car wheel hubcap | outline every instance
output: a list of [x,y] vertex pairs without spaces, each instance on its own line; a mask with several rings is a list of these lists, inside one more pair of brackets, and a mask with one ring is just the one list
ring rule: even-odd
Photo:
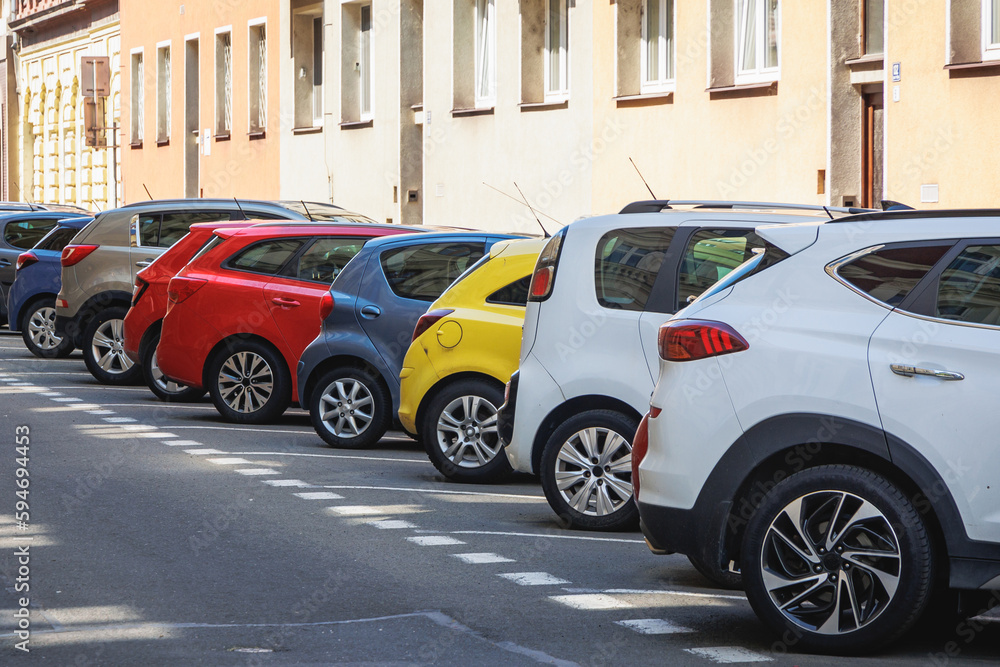
[[448,460],[460,467],[469,468],[477,468],[487,465],[500,453],[502,446],[498,433],[497,420],[497,408],[489,401],[483,397],[470,395],[457,398],[450,402],[441,413],[437,425],[437,434],[438,446]]
[[274,376],[271,368],[265,359],[255,352],[236,352],[226,360],[221,367],[217,381],[221,399],[233,410],[240,413],[253,413],[263,408],[270,398],[273,391]]
[[188,389],[188,386],[166,379],[158,365],[157,353],[154,351],[151,361],[151,373],[154,384],[163,392],[169,394],[178,394]]
[[338,438],[352,438],[360,435],[368,429],[374,418],[374,401],[371,391],[361,382],[355,379],[343,378],[330,383],[323,392],[320,399],[320,418],[330,432]]
[[763,582],[772,602],[784,617],[799,627],[824,635],[842,635],[867,626],[879,616],[894,598],[900,579],[901,557],[898,539],[888,519],[873,504],[855,495],[839,491],[820,491],[800,497],[786,506],[771,523],[762,546],[760,565]]
[[59,346],[63,339],[55,334],[55,309],[51,307],[42,307],[31,314],[27,326],[30,339],[35,346],[44,351],[52,350]]
[[123,319],[113,319],[101,324],[97,329],[93,338],[91,352],[99,367],[106,372],[112,374],[119,374],[129,371],[134,363],[124,351]]
[[609,429],[593,427],[579,431],[564,442],[557,455],[555,471],[555,479],[559,492],[571,508],[582,514],[593,516],[607,516],[623,508],[632,497],[631,462],[631,445],[623,436]]

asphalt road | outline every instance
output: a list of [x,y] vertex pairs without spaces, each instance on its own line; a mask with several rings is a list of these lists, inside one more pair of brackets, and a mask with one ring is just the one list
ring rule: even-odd
[[[986,617],[950,631],[915,633],[879,656],[848,659],[800,655],[763,629],[741,593],[714,589],[680,556],[651,556],[638,533],[594,534],[561,530],[534,479],[526,476],[498,486],[457,486],[438,475],[419,446],[400,433],[389,434],[374,451],[331,450],[315,435],[304,412],[291,409],[277,425],[243,428],[223,422],[210,403],[161,405],[145,387],[104,387],[91,378],[78,353],[66,360],[37,360],[25,350],[18,336],[0,331],[0,580],[0,664],[118,665],[133,664],[234,665],[310,664],[579,665],[670,664],[704,666],[723,663],[766,662],[781,665],[995,665],[1000,657],[1000,616]],[[29,530],[15,524],[18,458],[14,430],[29,425]],[[20,597],[30,597],[29,653],[17,648]]]

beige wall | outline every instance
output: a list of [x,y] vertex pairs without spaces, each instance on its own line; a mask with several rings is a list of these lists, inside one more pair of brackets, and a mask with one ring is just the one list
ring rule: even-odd
[[[280,193],[279,160],[280,129],[283,125],[279,76],[282,54],[278,46],[282,26],[279,0],[220,0],[216,2],[190,2],[182,4],[144,0],[121,0],[122,32],[122,77],[125,94],[122,116],[125,125],[123,158],[125,202],[146,199],[144,184],[155,198],[185,197],[185,143],[191,141],[191,134],[185,126],[185,76],[187,36],[199,35],[200,106],[197,126],[203,131],[211,128],[210,154],[200,154],[200,184],[197,191],[205,197],[277,198]],[[248,22],[266,17],[268,70],[268,113],[264,137],[249,137],[248,64]],[[232,26],[233,79],[232,132],[228,141],[216,138],[216,33],[217,28]],[[170,40],[171,48],[171,122],[169,143],[157,146],[157,44]],[[131,52],[138,47],[143,47],[144,69],[144,138],[141,148],[128,147],[131,104]]]

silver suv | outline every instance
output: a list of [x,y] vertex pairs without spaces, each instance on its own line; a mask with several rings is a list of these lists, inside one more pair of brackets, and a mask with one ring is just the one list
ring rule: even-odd
[[194,223],[252,219],[275,220],[304,220],[329,214],[332,209],[341,210],[328,204],[308,203],[285,204],[277,202],[197,199],[142,202],[102,213],[64,249],[62,257],[62,283],[56,302],[56,328],[60,336],[71,336],[76,347],[82,350],[87,367],[97,380],[106,384],[130,384],[140,380],[141,369],[123,350],[123,321],[130,304],[135,275],[186,234]]

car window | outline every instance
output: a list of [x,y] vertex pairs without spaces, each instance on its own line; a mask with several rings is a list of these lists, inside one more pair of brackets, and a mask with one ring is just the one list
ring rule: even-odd
[[413,245],[384,252],[381,257],[381,266],[390,287],[396,295],[405,298],[431,302],[438,298],[465,270],[484,255],[484,245],[481,241],[474,243],[434,243]]
[[202,211],[200,212],[179,212],[163,214],[160,226],[158,239],[156,245],[160,247],[169,248],[189,232],[191,225],[198,223],[209,222],[229,221],[232,217],[232,211]]
[[157,247],[158,243],[161,214],[138,214],[138,244],[143,247]]
[[940,278],[937,299],[937,315],[946,319],[995,326],[1000,326],[1000,245],[978,245],[968,247],[944,270]]
[[683,308],[709,288],[753,256],[755,249],[764,248],[764,241],[751,230],[701,229],[693,235],[688,244],[681,262],[678,283],[678,309]]
[[32,248],[57,224],[57,219],[31,219],[9,223],[4,230],[4,241],[15,248],[27,250]]
[[78,229],[70,227],[58,227],[48,234],[37,246],[39,250],[62,251],[79,232]]
[[899,305],[930,270],[953,245],[926,245],[884,248],[865,255],[841,267],[838,272],[839,276],[858,289],[875,299],[890,306]]
[[328,284],[332,283],[351,259],[359,253],[367,239],[359,238],[334,237],[317,239],[307,248],[298,261],[297,277],[301,280],[320,282]]
[[531,279],[530,275],[511,283],[493,293],[486,299],[487,303],[525,307],[527,302]]
[[230,268],[272,275],[276,275],[302,245],[304,241],[300,239],[276,239],[255,244],[243,250],[226,263]]
[[595,283],[598,301],[605,308],[642,311],[645,307],[675,231],[674,227],[617,229],[604,235],[597,244],[595,266]]

